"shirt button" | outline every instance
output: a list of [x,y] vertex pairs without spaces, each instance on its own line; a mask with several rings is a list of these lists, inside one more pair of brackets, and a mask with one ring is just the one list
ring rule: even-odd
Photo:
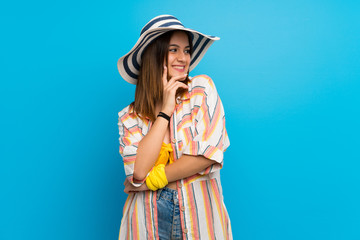
[[181,206],[181,211],[185,211],[185,207],[183,206]]
[[189,230],[185,229],[183,231],[186,235],[188,231]]
[[178,185],[178,188],[182,188],[182,184],[180,182]]
[[172,143],[176,144],[174,143],[176,143],[176,139],[172,139]]

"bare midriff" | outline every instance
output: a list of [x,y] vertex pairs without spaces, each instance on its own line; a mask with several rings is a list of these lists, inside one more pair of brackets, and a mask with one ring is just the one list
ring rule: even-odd
[[176,182],[173,182],[169,183],[166,187],[176,190],[177,187]]

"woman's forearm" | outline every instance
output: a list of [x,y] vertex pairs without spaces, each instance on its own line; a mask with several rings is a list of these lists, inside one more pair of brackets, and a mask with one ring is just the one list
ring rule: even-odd
[[178,160],[171,164],[166,166],[165,168],[165,172],[167,179],[169,183],[181,179],[191,176],[205,169],[215,163],[217,163],[214,161],[209,159],[199,155],[200,156],[185,155],[184,153]]
[[[181,179],[191,176],[205,169],[210,166],[216,162],[208,159],[202,156],[196,156],[184,155],[175,162],[165,167],[165,173],[167,177],[168,182],[174,182]],[[135,187],[127,181],[126,179],[124,183],[125,187],[124,191],[127,193],[143,191],[150,190],[145,183],[139,187]]]
[[138,180],[141,180],[145,178],[147,174],[154,165],[158,157],[164,137],[168,127],[169,122],[165,119],[159,116],[155,121],[148,133],[139,143],[135,162],[134,169],[133,177]]

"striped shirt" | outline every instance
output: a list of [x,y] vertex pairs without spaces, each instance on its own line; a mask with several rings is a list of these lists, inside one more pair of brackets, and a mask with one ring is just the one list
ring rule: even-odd
[[[204,170],[192,176],[177,181],[177,187],[180,210],[183,239],[232,239],[230,220],[224,204],[219,170],[223,167],[223,153],[230,144],[225,125],[225,116],[223,107],[213,81],[206,74],[191,78],[188,84],[189,88],[187,93],[180,99],[170,120],[170,137],[175,161],[184,154],[197,156],[202,155],[217,162]],[[150,191],[144,191],[129,194],[123,209],[123,217],[121,222],[119,239],[141,239],[159,239],[157,231],[157,217],[156,192]],[[149,119],[140,119],[134,112],[132,107],[128,106],[119,113],[120,153],[123,159],[126,177],[135,187],[142,184],[133,182],[133,174],[138,144],[148,132],[152,124]]]

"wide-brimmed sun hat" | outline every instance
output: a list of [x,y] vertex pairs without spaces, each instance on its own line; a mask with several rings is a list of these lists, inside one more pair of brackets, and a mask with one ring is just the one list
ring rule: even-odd
[[182,23],[176,18],[170,15],[161,15],[152,19],[142,28],[139,39],[132,49],[125,55],[120,58],[117,63],[118,69],[121,76],[128,82],[135,85],[137,81],[141,63],[141,57],[144,50],[152,41],[161,35],[169,31],[174,30],[180,30],[189,32],[192,38],[193,52],[191,56],[190,66],[189,69],[190,71],[194,69],[200,61],[212,43],[221,38],[214,36],[206,35],[194,30],[184,27]]

